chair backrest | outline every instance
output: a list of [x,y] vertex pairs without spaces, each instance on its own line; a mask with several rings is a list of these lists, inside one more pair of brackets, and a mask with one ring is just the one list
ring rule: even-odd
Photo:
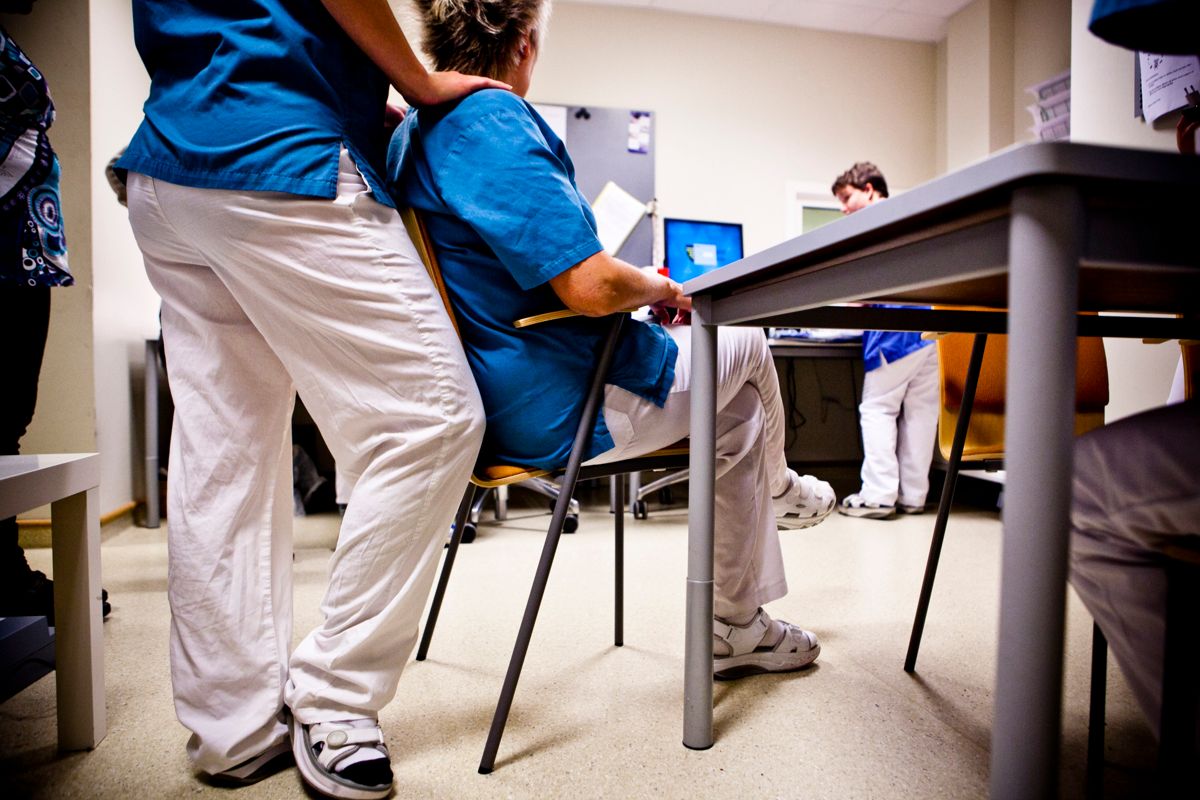
[[[989,335],[986,346],[962,457],[967,461],[1002,457],[1004,450],[1004,421],[1007,335]],[[1104,407],[1109,403],[1109,383],[1107,365],[1102,339],[1093,337],[1077,339],[1076,382],[1076,435],[1104,425]],[[944,457],[949,460],[955,425],[961,409],[968,365],[974,337],[969,334],[947,334],[938,340],[941,383],[941,412],[939,422],[939,447]]]
[[461,337],[461,332],[442,277],[436,255],[424,221],[418,212],[410,207],[400,208],[400,216],[419,256],[437,290],[457,334]]

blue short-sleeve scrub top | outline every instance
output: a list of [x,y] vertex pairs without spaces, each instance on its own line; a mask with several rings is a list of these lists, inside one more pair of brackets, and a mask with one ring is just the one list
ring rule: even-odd
[[133,0],[134,42],[151,78],[151,91],[144,107],[145,118],[116,167],[192,187],[286,192],[309,197],[335,198],[340,148],[345,145],[378,200],[391,206],[382,179],[387,143],[383,120],[389,82],[381,70],[358,48],[317,0]]
[[[565,147],[532,106],[507,90],[482,90],[462,100],[409,113],[393,137],[388,154],[388,183],[396,202],[422,212],[433,241],[487,415],[484,458],[543,468],[565,465],[593,370],[609,321],[578,316],[517,330],[513,321],[563,307],[547,281],[601,250],[591,209],[574,182],[574,168]],[[661,326],[635,321],[625,325],[607,382],[662,406],[673,384],[677,347]],[[600,415],[586,457],[592,458],[611,448],[614,443]]]

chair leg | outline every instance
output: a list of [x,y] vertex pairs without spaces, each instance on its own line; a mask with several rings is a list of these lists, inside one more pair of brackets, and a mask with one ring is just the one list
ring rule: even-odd
[[1085,797],[1089,800],[1099,800],[1103,795],[1104,759],[1107,653],[1107,641],[1099,626],[1094,622],[1093,629],[1091,663],[1089,718],[1086,770]]
[[533,629],[548,580],[549,573],[576,486],[583,457],[601,406],[605,379],[608,374],[624,318],[623,313],[614,319],[601,351],[576,432],[569,458],[559,486],[559,495],[556,501],[546,539],[495,712],[478,771],[482,774],[491,774],[531,638]]
[[987,334],[976,334],[968,367],[960,412],[956,427],[930,548],[903,670],[910,673],[914,671],[942,546],[957,479],[987,338]]
[[454,529],[443,563],[416,657],[416,661],[422,661],[426,658],[457,551],[462,539],[467,519],[472,508],[477,488],[474,484],[468,484],[455,518]]
[[571,480],[569,486],[564,477],[561,491],[555,506],[546,539],[514,647],[493,718],[478,771],[482,774],[490,774],[494,767],[495,759],[511,707],[516,688],[531,639],[533,629],[545,590],[553,560],[562,532],[575,482]]
[[623,617],[624,611],[623,596],[624,574],[624,525],[625,507],[624,476],[618,475],[613,486],[614,492],[614,543],[615,547],[614,562],[614,645],[618,647],[623,646]]

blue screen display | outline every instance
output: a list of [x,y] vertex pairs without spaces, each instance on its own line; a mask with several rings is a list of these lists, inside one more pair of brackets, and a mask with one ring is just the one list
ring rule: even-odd
[[728,223],[673,219],[663,220],[665,247],[664,262],[672,279],[681,283],[742,258],[742,225],[735,223]]

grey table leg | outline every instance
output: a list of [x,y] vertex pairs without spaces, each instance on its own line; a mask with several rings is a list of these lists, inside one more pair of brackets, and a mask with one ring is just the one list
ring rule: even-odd
[[713,745],[712,628],[713,588],[716,381],[717,369],[717,327],[705,323],[709,305],[704,298],[698,298],[692,313],[692,355],[689,510],[688,515],[688,571],[687,576],[684,704],[684,746],[693,749],[707,749]]
[[1057,796],[1061,712],[1062,666],[1075,396],[1075,348],[1078,272],[1085,218],[1082,200],[1076,189],[1058,186],[1020,188],[1014,192],[1009,247],[1009,330],[1006,399],[1006,501],[1004,506],[999,641],[989,790],[992,798],[1049,798]]
[[146,505],[145,516],[145,528],[158,528],[160,524],[159,489],[159,429],[158,420],[159,364],[157,340],[145,340],[144,390],[144,409],[145,451],[144,458]]
[[99,513],[97,509],[98,489],[93,488],[52,503],[52,550],[56,628],[56,682],[58,739],[60,750],[93,749],[106,734],[106,713],[104,697],[104,657],[102,627]]

